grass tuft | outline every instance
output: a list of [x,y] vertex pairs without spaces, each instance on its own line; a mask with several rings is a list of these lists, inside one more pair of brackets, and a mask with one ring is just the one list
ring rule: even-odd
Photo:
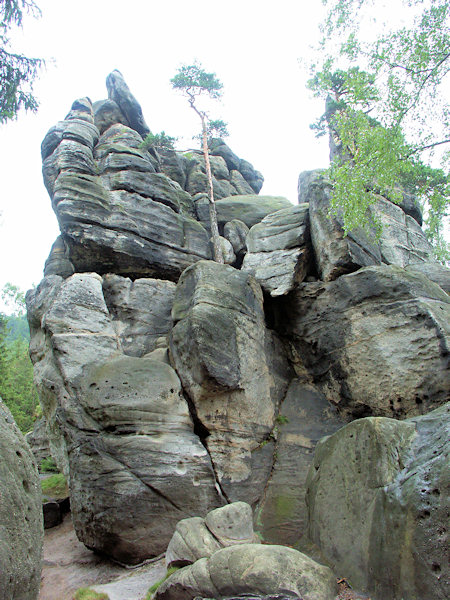
[[109,600],[109,596],[105,593],[98,593],[93,590],[89,588],[79,588],[76,592],[74,596],[73,600]]
[[149,589],[146,596],[145,600],[152,600],[154,594],[162,583],[175,572],[181,567],[175,567],[173,566],[168,569],[164,577],[160,580],[152,585]]

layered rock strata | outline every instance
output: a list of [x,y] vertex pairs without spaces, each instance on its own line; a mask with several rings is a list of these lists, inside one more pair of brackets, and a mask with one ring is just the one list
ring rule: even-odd
[[[92,103],[87,98],[76,101],[67,117],[48,132],[42,145],[44,179],[62,231],[47,260],[43,282],[26,297],[32,337],[30,349],[53,454],[69,478],[75,530],[85,545],[131,564],[164,551],[180,518],[187,538],[197,526],[200,537],[208,530],[204,514],[235,501],[244,501],[256,509],[255,525],[264,540],[276,544],[269,550],[224,548],[200,559],[181,572],[173,587],[163,588],[167,598],[178,597],[182,590],[198,595],[236,594],[227,580],[246,579],[240,592],[250,591],[254,575],[242,576],[241,565],[252,564],[261,570],[297,568],[295,578],[272,578],[255,591],[265,595],[283,582],[294,595],[329,597],[332,587],[313,592],[298,583],[306,563],[276,546],[281,543],[307,548],[308,516],[304,499],[307,473],[319,438],[333,434],[345,421],[371,415],[401,419],[425,413],[446,401],[450,388],[448,362],[449,270],[434,262],[411,197],[398,207],[381,196],[373,209],[384,226],[379,242],[358,231],[345,237],[339,217],[330,218],[330,184],[321,170],[300,175],[298,207],[281,197],[259,196],[263,177],[246,161],[237,157],[221,139],[209,144],[224,265],[212,262],[206,180],[203,157],[199,151],[182,152],[142,144],[148,129],[141,109],[117,71],[108,79],[108,100]],[[225,558],[232,567],[221,580]],[[197,575],[205,580],[205,587],[192,584]],[[400,577],[398,571],[391,576],[395,590]]]

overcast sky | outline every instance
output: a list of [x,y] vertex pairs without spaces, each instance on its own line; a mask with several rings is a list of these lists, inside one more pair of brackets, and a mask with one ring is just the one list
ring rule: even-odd
[[263,194],[284,195],[295,204],[298,174],[303,170],[328,166],[328,149],[325,139],[316,140],[308,126],[322,111],[321,102],[313,99],[305,87],[307,72],[299,66],[299,59],[309,56],[309,46],[318,40],[318,25],[323,10],[320,0],[236,1],[219,2],[215,0],[79,0],[75,3],[58,0],[36,0],[42,11],[41,20],[26,19],[22,31],[14,34],[14,49],[30,56],[45,57],[49,64],[34,88],[41,105],[36,115],[21,113],[17,121],[0,126],[1,199],[0,252],[1,259],[0,288],[9,280],[25,290],[40,281],[45,260],[59,229],[41,175],[40,144],[47,130],[66,115],[75,98],[88,96],[94,101],[107,97],[105,79],[110,70],[119,69],[143,108],[146,121],[153,132],[163,131],[174,136],[186,136],[183,145],[194,145],[188,138],[198,130],[196,118],[183,99],[172,90],[169,81],[181,64],[199,60],[206,70],[214,71],[224,84],[224,99],[212,116],[229,122],[229,144],[236,154],[250,161],[265,177]]

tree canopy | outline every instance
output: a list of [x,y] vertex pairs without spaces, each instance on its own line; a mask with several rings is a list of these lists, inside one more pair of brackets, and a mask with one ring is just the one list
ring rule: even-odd
[[0,313],[0,396],[10,410],[19,428],[25,433],[32,429],[33,423],[40,411],[37,392],[33,382],[33,367],[28,353],[29,333],[28,324],[26,320],[25,311],[24,295],[17,286],[7,283],[0,294],[12,313],[8,315]]
[[190,106],[200,118],[201,124],[201,136],[204,159],[209,188],[209,213],[215,262],[223,263],[223,256],[220,241],[214,197],[213,182],[209,157],[208,140],[214,135],[228,135],[225,122],[221,120],[211,120],[206,110],[200,108],[198,101],[200,97],[206,97],[213,100],[219,99],[222,95],[223,85],[214,73],[207,73],[200,64],[195,63],[191,65],[184,65],[179,68],[178,72],[171,80],[172,87],[183,94],[188,100]]
[[[448,0],[399,0],[397,4],[402,6],[405,25],[395,28],[379,24],[383,0],[322,0],[328,7],[328,15],[323,27],[320,61],[312,65],[312,76],[308,85],[316,95],[327,100],[327,111],[312,127],[320,134],[329,131],[339,145],[340,152],[336,155],[330,171],[333,188],[332,207],[341,214],[346,232],[360,226],[381,228],[367,208],[376,201],[376,194],[381,193],[394,202],[401,202],[404,190],[415,195],[425,208],[427,233],[439,260],[449,260],[448,246],[443,235],[444,222],[448,214],[450,187],[448,172],[450,151],[440,152],[441,166],[437,168],[437,152],[450,146],[450,109],[442,86],[450,70],[450,5]],[[370,40],[370,26],[377,32]]]
[[9,33],[12,26],[22,27],[24,13],[31,14],[37,18],[41,12],[33,0],[0,0],[0,123],[16,118],[18,111],[22,108],[33,111],[37,111],[38,103],[33,94],[33,83],[40,69],[44,63],[43,59],[27,57],[22,54],[11,51]]

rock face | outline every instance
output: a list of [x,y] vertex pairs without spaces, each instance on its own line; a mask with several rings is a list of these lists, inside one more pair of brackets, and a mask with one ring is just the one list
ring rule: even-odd
[[266,336],[261,288],[251,277],[226,265],[201,261],[184,272],[178,283],[172,313],[174,324],[171,334],[170,347],[173,362],[205,432],[205,442],[212,457],[220,483],[230,499],[238,499],[238,487],[251,477],[251,455],[269,435],[273,427],[278,404],[284,392],[283,385],[277,386],[265,355]]
[[305,499],[307,474],[313,459],[314,448],[322,437],[333,433],[344,424],[322,394],[310,384],[304,384],[294,379],[280,408],[276,427],[275,458],[271,474],[255,516],[256,525],[264,540],[270,543],[279,543],[298,546],[299,539],[306,541],[308,526],[308,517]]
[[264,217],[262,221],[251,228],[247,237],[246,242],[248,251],[244,259],[242,270],[252,274],[261,285],[263,289],[273,296],[283,295],[294,289],[295,285],[303,280],[308,272],[309,262],[309,213],[307,203],[281,210]]
[[[344,237],[339,215],[330,219],[330,184],[322,170],[301,173],[297,207],[283,197],[259,196],[263,176],[219,139],[209,141],[209,149],[224,265],[212,262],[207,180],[202,152],[152,146],[141,108],[118,71],[108,77],[108,99],[92,103],[87,97],[76,100],[66,118],[50,129],[42,144],[43,175],[62,232],[51,249],[41,284],[27,296],[31,338],[30,349],[53,457],[69,479],[72,511],[77,535],[89,547],[130,565],[163,552],[170,540],[168,563],[191,564],[162,588],[166,598],[281,593],[308,598],[331,598],[335,591],[326,570],[316,580],[317,566],[294,551],[279,549],[278,543],[311,550],[308,530],[326,556],[328,540],[316,534],[305,504],[306,479],[319,438],[332,435],[347,421],[369,416],[403,419],[425,414],[443,404],[449,397],[449,271],[434,262],[413,197],[406,195],[399,206],[380,196],[371,210],[384,226],[378,242],[359,231]],[[376,569],[388,573],[397,600],[405,578],[399,571],[384,569],[381,561]],[[442,564],[433,558],[437,566],[421,574],[424,589],[432,590]],[[255,511],[255,530],[270,546],[247,545],[253,538],[249,508]],[[384,481],[382,462],[371,465],[374,481]],[[237,527],[227,519],[240,506]],[[336,473],[346,473],[342,457]],[[411,431],[410,421],[398,429]]]
[[345,237],[341,224],[341,219],[337,216],[330,218],[330,200],[331,186],[322,170],[303,172],[299,178],[299,198],[309,203],[311,226],[311,236],[321,277],[325,281],[333,280],[342,275],[366,266],[377,265],[383,263],[404,267],[417,264],[432,262],[432,250],[420,226],[414,218],[405,213],[401,206],[396,205],[380,196],[371,210],[373,215],[382,225],[382,231],[379,243],[370,240],[363,231],[351,231]]
[[43,525],[40,486],[36,467],[30,450],[7,407],[0,399],[0,599],[7,600],[13,598],[19,600],[36,600],[39,594],[43,535]]
[[377,598],[422,600],[426,598],[443,599],[448,598],[449,571],[445,553],[445,533],[448,522],[448,508],[450,403],[426,415],[401,422],[385,418],[367,418],[355,421],[319,443],[308,477],[307,501],[310,513],[310,535],[334,567],[347,574],[354,584],[371,590]]
[[281,591],[303,600],[334,600],[337,591],[336,580],[330,569],[317,563],[298,551],[287,547],[266,545],[244,544],[221,549],[213,553],[211,557],[198,560],[191,566],[178,570],[158,588],[155,598],[159,600],[191,600],[196,597],[218,598],[233,594],[268,594]]
[[34,422],[34,426],[32,431],[26,434],[26,440],[31,449],[33,456],[38,468],[42,460],[51,456],[50,448],[46,428],[46,423],[44,417]]
[[[142,356],[155,348],[155,339],[168,331],[171,323],[164,324],[162,309],[173,291],[173,283],[141,280],[134,283],[116,276],[102,279],[97,275],[77,274],[64,281],[56,276],[48,278],[27,298],[30,323],[33,329],[31,350],[40,383],[40,394],[48,420],[53,423],[53,453],[70,478],[72,516],[78,537],[89,547],[106,553],[123,562],[138,562],[165,549],[177,520],[190,516],[202,507],[204,512],[224,503],[215,487],[215,480],[209,456],[193,430],[193,423],[176,374],[167,363]],[[155,314],[153,306],[156,297],[162,301]],[[127,353],[133,339],[136,345]],[[147,328],[147,337],[142,326],[143,321]],[[110,314],[105,295],[111,307]],[[45,321],[45,330],[39,329]]]
[[341,412],[354,418],[363,416],[378,415],[402,418],[429,411],[446,401],[450,387],[449,354],[450,303],[448,295],[439,287],[426,278],[392,266],[367,267],[329,283],[301,284],[280,309],[279,317],[284,333],[292,339],[298,355],[312,374],[315,382],[329,401],[338,407]]

